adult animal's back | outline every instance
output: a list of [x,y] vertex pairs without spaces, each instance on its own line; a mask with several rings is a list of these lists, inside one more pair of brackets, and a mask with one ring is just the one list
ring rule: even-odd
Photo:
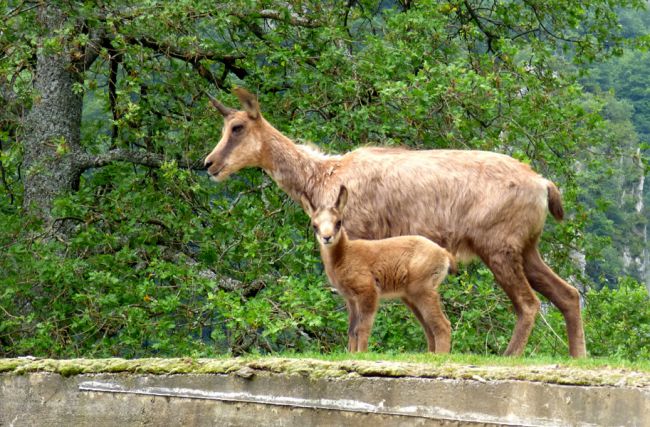
[[436,150],[420,151],[390,148],[361,148],[332,161],[328,183],[315,189],[313,196],[317,203],[331,203],[336,196],[336,183],[345,185],[353,196],[348,203],[348,218],[345,225],[352,238],[376,239],[401,235],[423,235],[465,258],[479,254],[483,248],[489,249],[492,240],[505,241],[521,250],[541,233],[546,215],[550,189],[555,185],[536,173],[528,166],[508,156],[482,151]]

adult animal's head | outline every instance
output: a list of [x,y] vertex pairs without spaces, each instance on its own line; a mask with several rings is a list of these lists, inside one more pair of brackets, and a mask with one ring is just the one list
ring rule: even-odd
[[232,174],[246,167],[264,167],[264,139],[269,136],[269,132],[273,129],[261,115],[259,104],[255,96],[242,88],[237,88],[233,91],[240,101],[243,109],[237,110],[227,107],[214,98],[210,97],[211,103],[224,117],[224,122],[221,139],[213,150],[204,160],[204,164],[211,178],[217,181],[222,181]]

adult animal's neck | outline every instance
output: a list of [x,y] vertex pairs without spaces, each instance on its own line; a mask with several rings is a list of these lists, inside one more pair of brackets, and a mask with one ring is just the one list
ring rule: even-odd
[[285,192],[293,199],[299,201],[302,194],[312,195],[314,186],[318,184],[327,156],[309,147],[296,144],[274,128],[264,142],[262,167],[279,186]]

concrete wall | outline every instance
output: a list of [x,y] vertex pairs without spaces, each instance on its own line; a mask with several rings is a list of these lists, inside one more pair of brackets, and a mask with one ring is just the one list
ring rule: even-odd
[[433,425],[452,426],[460,425],[605,426],[650,426],[650,389],[646,387],[575,386],[511,380],[499,381],[422,378],[353,377],[335,378],[313,378],[308,375],[253,371],[241,371],[231,374],[187,374],[161,375],[130,373],[105,373],[64,376],[54,372],[0,373],[0,426],[174,426],[316,426],[369,425],[375,426]]

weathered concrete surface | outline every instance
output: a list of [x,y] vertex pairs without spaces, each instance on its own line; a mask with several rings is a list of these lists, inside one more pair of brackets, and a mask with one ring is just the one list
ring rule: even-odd
[[[347,375],[314,374],[308,368],[291,373],[276,369],[260,369],[260,363],[251,362],[228,373],[199,373],[157,374],[133,372],[109,373],[65,373],[15,369],[0,373],[0,426],[142,426],[146,425],[221,426],[312,426],[371,425],[375,427],[405,425],[523,425],[546,426],[569,425],[620,426],[650,426],[650,386],[633,387],[620,385],[592,386],[563,385],[519,380],[487,380],[479,376],[469,379],[384,375],[378,365],[374,375],[351,372]],[[382,362],[364,362],[366,368]]]

